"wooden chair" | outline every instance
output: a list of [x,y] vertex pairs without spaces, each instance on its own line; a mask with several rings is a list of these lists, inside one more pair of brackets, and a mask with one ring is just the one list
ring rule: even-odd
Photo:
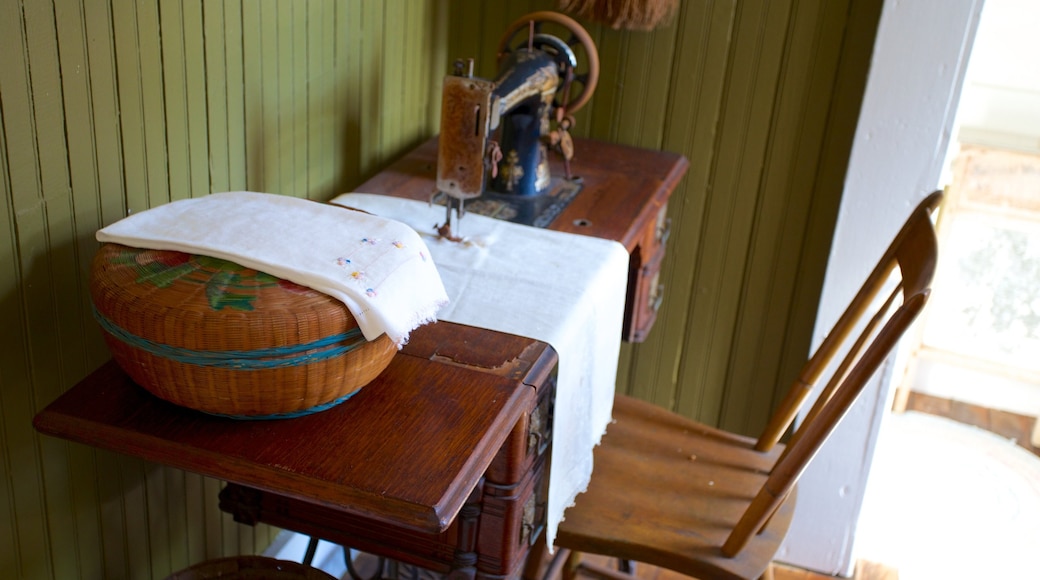
[[[771,572],[770,564],[789,527],[794,507],[796,481],[879,366],[926,303],[938,250],[931,215],[943,195],[938,191],[923,201],[913,212],[844,314],[807,363],[762,435],[757,440],[703,425],[655,406],[620,394],[615,398],[614,419],[595,454],[595,467],[590,487],[566,513],[555,544],[563,549],[547,572],[553,576],[561,566],[566,579],[580,572],[606,578],[626,576],[607,567],[582,562],[581,551],[646,563],[699,578],[756,578]],[[813,389],[819,382],[824,385],[820,395],[785,445],[778,444]]]

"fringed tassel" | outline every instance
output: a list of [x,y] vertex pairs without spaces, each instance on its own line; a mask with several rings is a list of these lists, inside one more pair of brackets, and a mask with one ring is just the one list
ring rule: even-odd
[[615,29],[650,30],[670,22],[678,7],[678,0],[559,0],[560,10],[607,25]]

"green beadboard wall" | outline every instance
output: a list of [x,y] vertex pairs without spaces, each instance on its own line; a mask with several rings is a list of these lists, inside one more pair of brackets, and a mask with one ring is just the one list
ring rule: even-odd
[[[0,571],[21,578],[159,578],[203,559],[261,551],[277,530],[236,525],[215,506],[220,482],[38,435],[31,427],[32,415],[109,357],[90,316],[86,288],[95,230],[127,214],[172,200],[226,190],[249,189],[323,200],[350,189],[437,131],[439,80],[455,57],[475,57],[481,76],[493,76],[495,48],[504,27],[528,11],[553,7],[549,0],[488,2],[472,0],[0,0],[0,273]],[[701,420],[747,433],[758,429],[807,349],[881,0],[684,0],[674,22],[654,32],[625,32],[589,24],[604,66],[596,96],[579,115],[577,135],[684,153],[692,163],[670,206],[673,231],[664,270],[667,298],[647,343],[623,346],[620,389]]]
[[109,357],[90,315],[86,288],[96,229],[127,214],[172,200],[227,190],[250,189],[325,200],[357,183],[435,132],[439,107],[438,72],[446,67],[447,4],[442,1],[338,1],[164,0],[0,0],[0,173],[0,315],[3,325],[0,351],[0,576],[24,578],[159,578],[204,559],[263,550],[278,530],[237,525],[216,508],[220,482],[37,435],[30,424],[33,414]]

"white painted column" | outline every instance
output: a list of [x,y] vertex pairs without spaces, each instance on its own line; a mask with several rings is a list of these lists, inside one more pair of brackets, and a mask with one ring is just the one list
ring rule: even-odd
[[[938,186],[954,122],[955,110],[983,0],[885,0],[851,157],[817,320],[813,344],[818,344],[846,306],[917,202]],[[887,405],[891,366],[887,366],[878,374],[823,449],[800,482],[794,522],[777,560],[828,574],[850,576],[855,563],[853,549],[855,529],[881,419]]]

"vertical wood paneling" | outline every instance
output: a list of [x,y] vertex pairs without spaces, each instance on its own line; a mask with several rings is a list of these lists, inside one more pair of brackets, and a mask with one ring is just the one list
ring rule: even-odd
[[[80,282],[82,254],[75,227],[82,223],[85,228],[96,227],[99,221],[97,202],[97,178],[94,163],[89,90],[86,75],[87,66],[82,14],[76,5],[56,6],[53,14],[55,34],[67,39],[58,48],[59,70],[74,72],[61,78],[65,133],[69,150],[78,154],[69,160],[67,177],[69,181],[58,195],[66,198],[61,202],[70,205],[70,226],[55,224],[68,237],[49,235],[52,244],[57,243],[65,250],[61,253],[74,267],[55,275],[55,290],[69,284],[72,295],[81,297],[83,286]],[[77,499],[82,500],[92,495],[95,484],[93,479],[81,487],[70,488],[65,482],[78,477],[93,478],[92,465],[63,442],[45,441],[40,443],[44,460],[44,478],[49,526],[63,525],[63,534],[51,534],[52,546],[70,545],[83,547],[85,561],[96,565],[98,550],[96,524],[89,518],[63,518],[62,513],[80,514],[76,509]],[[85,368],[84,328],[87,323],[84,300],[66,301],[57,298],[62,305],[57,312],[61,337],[65,337],[61,348],[67,372],[74,376]],[[80,568],[78,549],[67,559],[54,560],[53,573],[57,576],[73,574]],[[54,385],[55,390],[44,391],[44,396],[59,392],[60,385]],[[46,142],[61,145],[48,136]],[[86,248],[87,256],[92,255],[92,248]],[[86,468],[82,473],[77,467]]]
[[384,42],[385,14],[383,3],[369,0],[362,2],[360,17],[363,43],[359,50],[362,56],[359,82],[361,86],[360,111],[360,134],[368,137],[359,141],[359,172],[363,175],[373,174],[382,161],[380,153],[382,148],[385,131],[380,119],[386,112],[382,108],[386,98],[384,82],[385,70],[385,53],[392,49],[389,45],[396,41]]
[[430,6],[426,29],[428,36],[422,48],[427,59],[422,71],[423,84],[416,90],[427,90],[426,104],[423,109],[424,129],[416,133],[416,140],[419,141],[428,134],[436,134],[439,130],[442,95],[441,86],[443,76],[449,72],[451,64],[456,57],[451,51],[451,38],[458,36],[450,33],[451,9],[449,0],[435,0]]
[[[138,53],[137,70],[131,72],[131,83],[138,79],[143,107],[142,125],[144,129],[147,179],[147,206],[133,209],[140,210],[170,201],[170,180],[167,169],[172,165],[167,149],[167,131],[164,98],[164,63],[162,59],[161,32],[159,25],[159,8],[154,4],[137,2],[133,7],[136,18],[136,45],[127,48]],[[175,59],[169,65],[177,68],[179,64]],[[117,57],[123,57],[123,51],[117,49]]]
[[[253,191],[264,191],[264,159],[262,148],[265,139],[262,102],[263,77],[261,73],[261,55],[260,4],[255,0],[242,0],[241,13],[243,91],[244,131],[243,148],[246,173],[246,189]],[[229,103],[229,109],[233,106]]]
[[[12,272],[0,279],[0,316],[5,322],[20,323],[20,315],[10,297],[17,296],[15,261],[15,233],[13,225],[13,214],[10,207],[11,189],[5,131],[0,130],[0,194],[5,202],[0,205],[0,263]],[[17,570],[16,558],[18,537],[15,528],[14,495],[11,483],[14,476],[9,458],[7,429],[3,420],[5,415],[0,412],[0,565],[9,570]],[[7,345],[5,340],[0,338],[0,410],[6,407],[7,392],[17,396],[17,384],[5,380],[5,371],[11,369],[11,360],[3,354]],[[8,48],[6,41],[18,39],[18,29],[0,20],[0,51]],[[0,5],[0,19],[8,19],[13,16],[4,12],[4,6]],[[6,74],[0,69],[0,86],[4,86]],[[5,102],[0,94],[0,113]]]
[[[247,144],[248,130],[244,70],[246,61],[243,27],[245,23],[243,6],[240,0],[224,0],[224,18],[223,22],[225,75],[223,80],[226,84],[226,93],[222,96],[217,89],[207,89],[208,93],[214,92],[226,102],[226,137],[228,144],[228,190],[236,191],[246,189],[247,185]],[[205,2],[204,6],[208,7],[216,2]],[[214,187],[214,191],[221,191],[221,187]],[[213,50],[219,50],[216,44]]]
[[[92,228],[114,221],[126,214],[126,198],[120,193],[125,190],[123,174],[122,144],[119,127],[119,112],[112,24],[113,16],[111,6],[101,5],[98,9],[86,11],[83,15],[87,53],[87,63],[82,73],[90,90],[90,125],[93,132],[92,150],[84,153],[93,159],[96,170],[96,201],[98,212],[94,222],[82,221],[77,216],[77,241],[79,246],[81,287],[87,279],[93,252],[97,246],[92,236]],[[82,290],[80,297],[85,318],[90,319],[85,323],[87,356],[86,369],[95,368],[110,356],[100,339],[100,331],[93,322],[88,294]]]
[[[11,274],[0,279],[0,317],[7,322],[14,335],[7,335],[0,343],[0,410],[19,406],[11,400],[27,396],[16,375],[24,373],[25,365],[20,362],[20,345],[6,342],[20,338],[22,319],[14,298],[18,296],[16,263],[14,218],[10,202],[12,195],[5,131],[0,131],[0,193],[5,201],[0,206],[0,264],[10,265]],[[20,539],[16,516],[14,478],[16,465],[11,464],[12,442],[4,414],[0,412],[0,566],[12,571],[19,571],[19,543]],[[5,18],[11,18],[11,14],[5,14],[0,5],[0,48],[6,49],[5,40],[18,40],[20,36],[17,29],[12,30],[3,23]],[[0,69],[0,86],[4,86],[9,77]],[[3,95],[0,95],[0,112],[4,105]],[[8,346],[18,350],[9,354]]]
[[664,135],[664,149],[685,152],[690,162],[689,171],[669,202],[669,216],[672,221],[672,234],[662,271],[667,297],[653,331],[645,343],[634,347],[635,353],[631,375],[626,375],[629,394],[671,409],[676,401],[676,376],[684,347],[686,323],[693,301],[684,299],[686,292],[698,293],[693,283],[698,252],[704,240],[700,236],[705,210],[706,191],[710,188],[718,123],[729,60],[729,49],[736,12],[736,0],[719,0],[699,4],[680,12],[676,24],[680,29],[673,68],[672,89],[667,111],[669,121]]
[[[400,105],[405,97],[404,90],[405,75],[386,74],[385,71],[404,70],[404,48],[408,41],[405,37],[408,33],[408,20],[409,16],[403,8],[401,0],[382,0],[383,33],[395,40],[384,44],[380,69],[384,72],[380,76],[381,91],[384,96],[384,108],[380,114],[388,110],[393,109],[404,112]],[[403,115],[395,115],[391,118],[386,118],[381,124],[381,138],[380,149],[397,150],[401,147],[401,140]]]
[[[18,204],[19,192],[15,191],[16,224],[23,267],[23,306],[30,324],[26,331],[31,363],[36,353],[59,352],[64,335],[55,308],[56,277],[61,267],[68,264],[68,248],[62,243],[71,221],[68,210],[68,168],[59,157],[65,148],[58,56],[54,27],[53,4],[41,2],[23,8],[25,42],[28,49],[27,76],[33,139],[29,146],[35,150],[35,159],[26,169],[39,172],[39,190],[31,191]],[[66,447],[58,442],[41,443],[34,450],[41,458],[36,492],[30,495],[34,500],[42,493],[53,495],[59,509],[68,510],[67,496],[48,481],[47,473],[56,478],[65,475]],[[33,363],[31,378],[40,386],[34,390],[33,408],[37,408],[62,380],[63,361],[53,358],[44,369]],[[67,564],[55,561],[51,556],[55,544],[72,541],[66,527],[56,533],[48,534],[42,546],[46,560],[40,561],[35,558],[23,562],[30,574],[44,569],[53,574],[68,572]],[[47,512],[45,499],[40,505],[30,504],[40,513],[22,512],[19,518],[38,518],[50,528],[57,524],[60,512]]]
[[723,393],[718,386],[725,384],[734,324],[738,313],[744,267],[767,139],[789,8],[787,2],[744,2],[738,8],[717,144],[710,192],[701,237],[712,242],[701,246],[693,282],[699,293],[690,295],[691,309],[687,331],[687,342],[679,368],[679,383],[687,387],[677,393],[676,409],[680,412],[709,423],[716,423]]
[[[840,42],[842,49],[838,57],[836,72],[831,89],[827,126],[822,139],[819,161],[816,171],[815,191],[832,193],[813,197],[807,221],[802,251],[797,268],[800,277],[813,280],[822,280],[826,270],[836,218],[846,177],[850,154],[873,53],[874,41],[883,6],[881,0],[850,0],[846,18],[847,26]],[[794,289],[790,310],[803,316],[792,316],[786,332],[787,337],[811,337],[815,323],[815,317],[805,314],[817,312],[823,283],[819,285],[799,284]],[[784,340],[778,375],[789,380],[797,374],[799,360],[803,357],[809,343],[807,340]]]
[[617,125],[612,120],[619,110],[620,100],[620,88],[624,85],[623,74],[627,60],[627,43],[630,36],[627,32],[619,32],[610,30],[598,25],[588,25],[588,30],[596,44],[601,64],[600,76],[593,99],[577,115],[577,133],[585,137],[596,135],[598,139],[616,140]]
[[126,556],[130,577],[158,577],[163,570],[170,569],[171,556],[169,552],[177,547],[170,548],[171,541],[166,514],[166,491],[163,470],[134,459],[120,459],[119,464],[124,505],[122,513],[126,532]]
[[666,121],[664,114],[668,107],[672,63],[677,28],[673,25],[647,33],[631,33],[627,52],[626,67],[623,73],[625,80],[618,88],[619,106],[615,122],[617,126],[616,138],[617,142],[655,149],[660,149]]
[[62,353],[63,344],[75,348],[77,344],[71,333],[62,323],[70,318],[78,320],[78,315],[56,296],[76,271],[72,245],[72,223],[69,169],[65,156],[66,142],[60,67],[56,41],[53,5],[47,2],[38,2],[25,7],[26,39],[29,50],[30,87],[40,183],[39,195],[25,211],[38,248],[43,250],[42,259],[28,262],[27,285],[34,291],[25,293],[30,317],[47,322],[43,329],[30,328],[30,341],[36,351],[61,353],[55,364],[44,370],[36,369],[43,389],[37,391],[37,403],[60,392],[63,376],[76,374],[69,366],[76,351]]
[[107,578],[127,578],[129,561],[124,511],[132,507],[128,497],[123,493],[120,458],[110,453],[98,451],[96,455],[99,474],[98,485],[100,518],[102,534],[100,539],[103,547],[101,576]]
[[171,2],[72,2],[0,0],[0,115],[0,192],[4,196],[0,214],[0,312],[6,328],[0,340],[0,569],[23,578],[156,578],[203,559],[263,550],[277,530],[236,524],[217,508],[218,481],[41,436],[32,431],[31,420],[36,411],[109,356],[90,313],[87,285],[96,229],[133,212],[176,199],[245,187],[324,200],[346,189],[431,134],[436,113],[430,69],[447,52],[447,6],[439,0],[416,3],[239,0]]
[[290,66],[291,74],[282,81],[289,86],[292,95],[290,112],[285,116],[290,124],[291,137],[290,146],[284,154],[292,160],[291,177],[288,190],[294,197],[307,197],[308,125],[307,121],[308,105],[307,93],[309,88],[307,59],[308,53],[308,24],[306,3],[300,2],[291,2],[292,44],[290,53],[292,58]]
[[158,9],[162,68],[162,94],[161,105],[163,109],[166,132],[166,156],[169,180],[169,192],[171,200],[183,199],[191,196],[191,169],[189,159],[189,146],[187,125],[189,121],[187,106],[187,64],[185,60],[185,44],[183,24],[183,10],[185,5],[180,2],[159,2]]
[[[265,153],[269,159],[279,166],[277,180],[266,189],[271,192],[292,195],[296,194],[294,186],[295,166],[295,102],[296,92],[293,80],[294,74],[295,49],[294,8],[300,3],[288,2],[264,3],[265,14],[274,20],[268,22],[276,32],[276,42],[272,43],[274,52],[272,72],[277,88],[276,96],[273,102],[272,121],[277,127],[277,138],[266,143]],[[269,37],[262,40],[266,43]]]
[[[777,375],[791,309],[784,306],[790,304],[798,278],[799,255],[806,228],[811,199],[800,193],[813,189],[827,118],[815,113],[825,108],[836,75],[838,51],[820,49],[840,44],[840,28],[849,9],[846,2],[803,0],[794,4],[775,112],[774,136],[770,142],[746,274],[746,289],[733,348],[734,356],[721,418],[722,423],[742,431],[752,430],[766,421],[773,407],[772,397],[764,396],[759,385],[782,384],[790,378]],[[740,361],[755,361],[759,364],[745,364]]]
[[401,70],[411,72],[400,76],[401,88],[400,110],[401,108],[399,135],[394,150],[405,150],[416,141],[416,129],[424,126],[424,111],[425,99],[419,100],[414,99],[414,95],[420,91],[424,94],[428,94],[428,86],[423,71],[428,68],[428,63],[423,62],[420,46],[429,38],[422,31],[427,22],[427,11],[430,6],[422,6],[409,9],[405,6],[400,17],[403,25],[401,29],[401,41],[402,47]]
[[333,2],[317,1],[306,3],[307,13],[306,94],[307,103],[306,126],[308,139],[306,151],[306,178],[305,193],[313,199],[328,199],[331,195],[331,180],[335,173],[335,137],[334,76],[332,66],[334,55],[335,19]]
[[164,570],[179,570],[189,566],[188,553],[188,545],[195,534],[190,534],[187,513],[188,494],[186,488],[187,474],[179,470],[167,469],[156,469],[165,477],[164,488],[165,505],[160,507],[157,511],[149,513],[149,521],[158,520],[166,525],[167,540],[151,543],[150,550],[153,559],[152,566],[156,578]]
[[219,480],[212,478],[203,478],[201,516],[204,523],[203,528],[205,536],[204,556],[194,561],[200,561],[218,558],[227,552],[224,548],[223,542],[224,530],[224,521],[223,514],[219,509],[219,492],[223,486]]
[[362,45],[361,2],[336,3],[335,10],[336,28],[338,32],[335,39],[335,57],[340,74],[336,76],[334,105],[342,112],[342,120],[339,124],[334,156],[335,164],[335,184],[338,189],[345,191],[347,183],[352,183],[361,176],[360,159],[362,130],[360,125],[362,114],[361,105],[364,83],[360,82],[362,67]]
[[259,162],[262,177],[259,183],[259,191],[278,193],[285,193],[282,184],[282,172],[285,162],[292,161],[281,158],[280,153],[283,136],[281,132],[280,109],[285,103],[281,100],[282,90],[279,68],[282,44],[289,30],[280,28],[279,3],[258,2],[259,28],[255,46],[245,46],[246,55],[254,51],[259,60],[260,77],[257,81],[258,95],[260,99],[260,116],[258,120],[261,127],[261,137],[257,142],[250,141],[247,145],[254,148],[255,154],[249,156],[249,162]]
[[[136,10],[133,0],[112,0],[112,27],[114,50],[116,57],[116,75],[119,79],[116,86],[118,105],[119,133],[123,144],[117,155],[123,160],[124,176],[124,194],[126,212],[140,211],[149,207],[148,196],[148,173],[143,100],[140,72],[141,63],[138,51],[138,42]],[[111,222],[123,216],[106,216]]]
[[[494,67],[485,67],[482,62],[485,56],[484,52],[483,31],[480,25],[482,4],[469,3],[463,6],[456,2],[452,2],[450,14],[450,30],[455,32],[449,37],[449,59],[453,62],[457,59],[466,59],[473,58],[475,62],[475,68],[480,71],[480,75],[486,78],[494,72]],[[451,72],[451,68],[440,69],[434,79],[439,79]]]
[[189,197],[199,197],[211,193],[211,175],[209,146],[206,63],[202,0],[194,0],[182,2],[182,21],[184,53],[183,57],[185,77],[186,135],[187,139],[189,170],[186,179]]
[[3,470],[6,477],[4,499],[8,516],[0,560],[4,567],[23,577],[46,577],[51,571],[48,555],[50,544],[45,525],[40,460],[30,426],[22,419],[31,415],[35,408],[30,382],[31,369],[26,325],[24,255],[33,253],[19,247],[20,235],[34,245],[38,242],[22,216],[31,217],[41,191],[35,152],[35,138],[32,116],[25,32],[21,11],[15,3],[5,3],[0,6],[0,48],[8,57],[6,66],[0,68],[0,109],[4,114],[2,149],[5,155],[3,186],[5,190],[4,253],[5,274],[0,299],[5,325],[0,352],[0,400],[3,406]]
[[[205,101],[208,134],[206,140],[208,148],[209,186],[215,192],[231,190],[230,127],[229,86],[240,81],[231,75],[227,65],[228,61],[227,41],[232,35],[226,32],[227,22],[225,15],[226,2],[204,2],[202,6],[202,10],[205,62]],[[232,13],[232,21],[236,17]]]

